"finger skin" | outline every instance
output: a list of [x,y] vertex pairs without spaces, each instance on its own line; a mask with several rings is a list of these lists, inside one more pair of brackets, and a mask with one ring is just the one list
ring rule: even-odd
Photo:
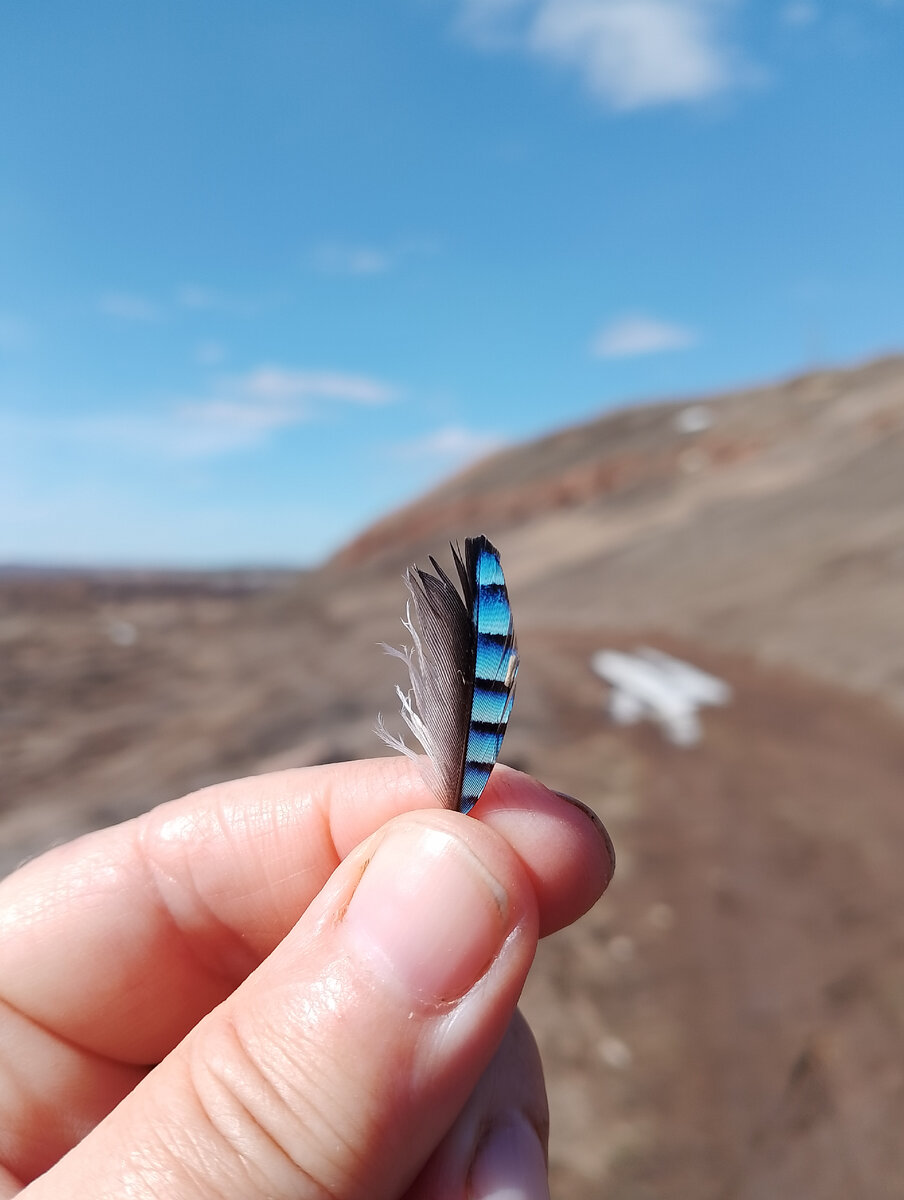
[[[534,1038],[520,1011],[516,1011],[497,1052],[453,1124],[405,1196],[403,1200],[458,1200],[472,1194],[469,1184],[474,1162],[491,1131],[520,1118],[533,1130],[545,1157],[549,1132],[549,1115],[541,1062]],[[545,1187],[546,1173],[544,1160],[537,1191]]]
[[[523,866],[506,841],[488,827],[453,812],[401,816],[349,855],[280,946],[225,1002],[207,1016],[154,1072],[70,1154],[23,1193],[28,1200],[74,1195],[141,1200],[166,1194],[185,1200],[213,1196],[246,1200],[396,1198],[410,1187],[470,1096],[505,1034],[534,952],[538,933],[536,896]],[[410,874],[416,881],[409,927],[396,937],[382,919],[380,893],[368,876],[375,880]],[[494,949],[489,961],[471,953],[469,932],[441,918],[459,898],[469,926]],[[419,906],[436,914],[443,931],[431,952],[414,956],[405,934],[419,946],[430,931]],[[436,853],[437,868],[419,876],[411,841]]]
[[[34,861],[0,884],[0,998],[44,1027],[93,1053],[138,1065],[157,1063],[205,1013],[222,1000],[283,938],[340,861],[358,843],[397,813],[433,806],[414,766],[402,758],[292,771],[219,786],[164,806],[144,817],[89,836]],[[474,814],[503,834],[523,861],[537,897],[543,935],[571,921],[592,905],[607,884],[612,869],[602,840],[588,831],[589,820],[553,792],[518,772],[496,770]]]
[[0,1199],[16,1194],[26,1181],[34,1178],[50,1167],[107,1115],[144,1075],[144,1070],[97,1057],[48,1033],[24,1015],[0,1005],[0,1164],[5,1164],[16,1183],[4,1181],[0,1165]]
[[[403,758],[284,772],[216,786],[162,807],[135,821],[91,835],[32,862],[0,885],[0,1158],[21,1179],[35,1178],[119,1103],[144,1076],[280,942],[325,883],[338,861],[397,813],[427,808],[432,803],[415,768]],[[497,768],[474,813],[512,845],[536,896],[541,933],[571,921],[594,902],[612,874],[607,849],[583,813],[518,772]]]

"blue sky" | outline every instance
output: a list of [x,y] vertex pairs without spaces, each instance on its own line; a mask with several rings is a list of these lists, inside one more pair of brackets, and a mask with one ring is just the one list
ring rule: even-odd
[[240,3],[236,0],[13,0],[0,14],[0,562],[208,565],[312,563],[380,513],[415,496],[478,453],[633,400],[715,389],[904,346],[904,4],[899,0],[352,0]]

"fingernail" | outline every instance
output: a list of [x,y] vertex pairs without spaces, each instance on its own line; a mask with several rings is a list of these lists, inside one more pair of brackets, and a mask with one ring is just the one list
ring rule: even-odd
[[493,1125],[480,1144],[469,1175],[468,1200],[549,1200],[548,1176],[544,1151],[535,1129],[521,1113],[513,1113],[504,1120]]
[[591,807],[569,794],[556,790],[555,794],[570,804],[577,808],[589,818],[605,844],[610,863],[610,880],[614,873],[616,864],[616,856],[615,849],[608,831],[602,821]]
[[486,971],[500,949],[506,933],[507,894],[490,872],[462,840],[444,831],[408,826],[389,832],[366,867],[343,920],[358,949],[388,965],[410,994],[429,1004],[462,997]]

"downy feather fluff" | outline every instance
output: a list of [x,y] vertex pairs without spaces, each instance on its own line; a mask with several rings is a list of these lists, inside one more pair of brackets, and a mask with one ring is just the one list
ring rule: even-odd
[[[508,596],[498,551],[484,536],[465,539],[464,556],[455,545],[451,547],[462,595],[434,558],[430,558],[435,575],[411,566],[404,575],[410,598],[403,623],[413,640],[410,647],[383,649],[407,663],[412,688],[408,693],[397,687],[402,717],[429,757],[428,782],[445,807],[468,813],[482,793],[497,758],[512,707],[514,686],[519,662]],[[389,745],[416,760],[419,755],[386,730],[380,717],[376,731]]]

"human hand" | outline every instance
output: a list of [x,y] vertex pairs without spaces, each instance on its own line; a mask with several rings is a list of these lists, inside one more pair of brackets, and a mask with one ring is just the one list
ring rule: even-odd
[[545,1196],[546,1103],[537,1051],[515,1008],[539,936],[571,922],[595,902],[612,876],[611,846],[583,811],[520,773],[497,767],[477,810],[481,820],[438,809],[407,759],[384,759],[286,772],[218,785],[45,854],[0,883],[0,1199],[198,1200],[471,1198]]

